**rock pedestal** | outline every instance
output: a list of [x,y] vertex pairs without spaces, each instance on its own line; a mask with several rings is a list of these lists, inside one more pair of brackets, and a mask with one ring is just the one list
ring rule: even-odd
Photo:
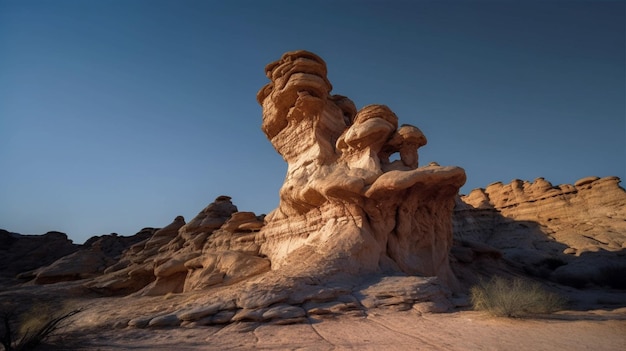
[[[358,111],[353,102],[343,96],[330,94],[332,87],[326,76],[326,65],[322,59],[310,52],[296,51],[284,54],[281,59],[266,66],[266,75],[272,81],[259,91],[257,99],[263,108],[262,130],[288,164],[287,176],[280,192],[280,206],[266,217],[266,225],[259,234],[260,252],[271,260],[273,270],[295,266],[351,273],[397,271],[412,275],[437,276],[450,285],[456,284],[449,267],[448,256],[452,242],[452,213],[456,194],[465,181],[465,174],[462,168],[431,165],[419,167],[417,149],[428,142],[417,126],[399,125],[397,116],[385,105],[369,105]],[[399,160],[390,161],[392,154],[399,154]]]

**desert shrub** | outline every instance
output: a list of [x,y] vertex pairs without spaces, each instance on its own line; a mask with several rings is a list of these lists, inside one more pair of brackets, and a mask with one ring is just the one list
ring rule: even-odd
[[6,351],[15,351],[30,350],[34,348],[64,326],[67,319],[82,311],[82,309],[72,309],[53,312],[51,306],[39,305],[25,313],[18,319],[16,313],[6,311],[0,314],[2,326],[0,330],[0,340]]
[[11,330],[12,320],[15,316],[13,312],[6,310],[2,310],[0,313],[0,342],[3,346],[6,351],[12,350],[12,344],[13,336]]
[[565,304],[565,300],[558,295],[544,290],[539,283],[534,282],[519,278],[509,279],[498,277],[494,277],[487,281],[482,281],[477,285],[471,288],[471,299],[474,309],[487,311],[494,316],[521,317],[526,315],[552,313],[562,308]]

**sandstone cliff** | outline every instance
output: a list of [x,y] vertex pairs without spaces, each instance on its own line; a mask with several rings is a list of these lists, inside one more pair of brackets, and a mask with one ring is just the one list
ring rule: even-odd
[[462,197],[455,210],[455,238],[460,242],[480,242],[499,250],[508,261],[532,274],[575,286],[583,286],[590,283],[605,284],[604,272],[626,266],[626,192],[619,185],[620,179],[616,177],[586,177],[573,184],[554,186],[541,177],[532,182],[515,180],[508,184],[494,183],[483,189],[476,189]]

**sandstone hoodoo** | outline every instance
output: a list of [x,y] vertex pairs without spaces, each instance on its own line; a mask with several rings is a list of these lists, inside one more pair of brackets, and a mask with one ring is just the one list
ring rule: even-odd
[[[302,321],[305,315],[317,313],[332,305],[335,312],[382,306],[408,309],[421,304],[420,311],[445,310],[453,305],[448,300],[451,291],[459,287],[448,258],[452,242],[452,217],[458,190],[465,181],[465,172],[459,167],[418,166],[418,149],[428,141],[418,127],[399,124],[398,117],[385,105],[370,105],[358,110],[352,101],[343,96],[332,95],[324,61],[309,51],[288,52],[265,69],[271,82],[261,89],[257,97],[263,108],[262,130],[288,164],[287,176],[281,189],[279,207],[265,217],[239,211],[228,196],[220,196],[187,224],[181,216],[145,241],[135,244],[103,275],[84,283],[89,289],[108,294],[159,295],[212,289],[207,301],[195,303],[197,307],[178,310],[150,325],[189,323],[211,323],[214,314],[227,321],[253,320],[262,321],[279,319],[284,323]],[[149,317],[141,317],[130,325],[142,325]],[[392,161],[391,156],[397,153],[399,159]]]
[[[412,275],[435,276],[453,287],[455,280],[449,266],[448,254],[452,243],[452,212],[458,190],[465,182],[465,171],[458,167],[418,166],[418,148],[426,144],[426,138],[416,126],[400,125],[398,118],[386,105],[370,105],[358,110],[352,101],[342,95],[332,95],[325,62],[315,54],[303,50],[285,53],[281,59],[266,66],[266,75],[272,81],[259,91],[257,99],[263,107],[263,131],[288,164],[287,176],[280,192],[280,206],[266,217],[266,225],[259,234],[260,252],[271,260],[273,270],[289,267],[313,268],[318,272],[342,271],[348,273],[381,272],[400,272]],[[390,156],[399,153],[399,160],[390,161]]]

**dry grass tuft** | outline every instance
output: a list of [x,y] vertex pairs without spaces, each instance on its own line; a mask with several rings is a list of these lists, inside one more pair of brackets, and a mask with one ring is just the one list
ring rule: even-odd
[[[3,327],[0,333],[0,339],[5,351],[31,350],[48,338],[64,326],[69,318],[81,312],[83,308],[54,310],[50,305],[41,304],[35,306],[25,313],[19,319],[19,324],[15,325],[16,313],[10,311],[1,313],[0,317]],[[16,328],[17,333],[13,332]]]
[[566,300],[557,294],[549,292],[543,289],[539,283],[518,278],[510,279],[499,277],[494,277],[487,281],[483,281],[477,285],[471,288],[471,299],[474,309],[486,311],[495,316],[514,317],[520,317],[535,314],[545,314],[554,312],[563,308]]

